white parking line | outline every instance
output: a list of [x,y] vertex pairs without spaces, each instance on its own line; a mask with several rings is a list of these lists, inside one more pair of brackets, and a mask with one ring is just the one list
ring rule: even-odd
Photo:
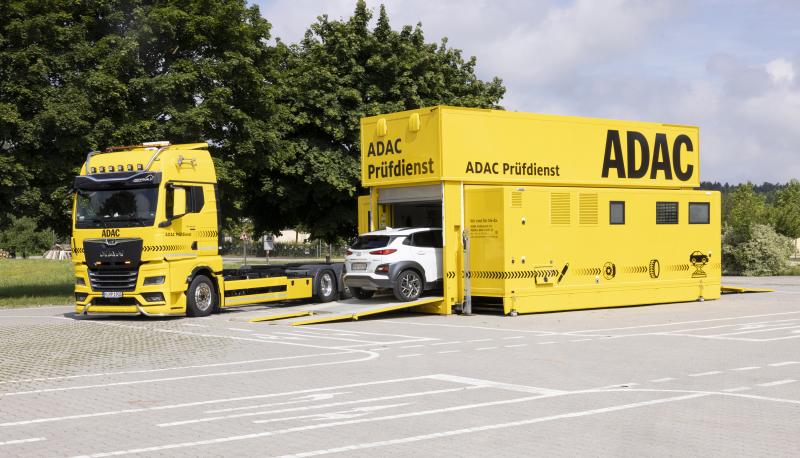
[[480,342],[486,342],[494,340],[495,339],[489,338],[484,338],[482,339],[476,339],[463,341],[467,343]]
[[723,372],[721,371],[707,371],[709,372],[705,372],[690,374],[687,375],[690,377],[699,377],[713,375],[720,374]]
[[743,367],[731,369],[734,371],[745,371],[756,370],[762,368],[759,366],[746,366],[748,367]]
[[546,342],[538,342],[539,345],[544,345],[555,344],[558,342],[552,341],[548,341]]
[[503,337],[500,339],[507,340],[517,339],[521,339],[526,338],[523,336],[511,336],[507,337]]
[[454,388],[424,391],[361,399],[320,404],[264,411],[238,413],[234,414],[190,419],[158,424],[155,426],[162,427],[169,427],[223,420],[227,420],[237,418],[241,418],[291,412],[298,412],[336,407],[398,399],[417,397],[456,392],[489,387],[481,385],[474,385],[472,386],[462,386]]
[[410,345],[398,347],[402,349],[415,348],[423,347],[425,345],[421,345],[422,344],[418,345]]
[[772,363],[768,365],[774,367],[779,367],[796,364],[800,364],[800,362],[792,361],[785,361],[787,362]]
[[447,350],[443,351],[438,351],[437,354],[445,354],[461,352],[461,350]]
[[784,379],[786,380],[782,380],[771,382],[758,384],[758,386],[763,387],[769,387],[782,385],[796,382],[796,380],[790,379]]
[[477,351],[481,351],[492,350],[499,348],[495,346],[490,346],[492,347],[483,347],[474,349]]
[[245,332],[250,333],[255,331],[251,329],[234,328],[230,327],[225,329],[233,331]]
[[742,391],[751,390],[752,388],[745,386],[741,386],[739,387],[731,388],[722,390],[722,391],[727,392],[738,392]]
[[675,380],[675,378],[669,377],[664,377],[666,378],[662,378],[650,380],[650,382],[656,383],[660,383],[670,381]]
[[281,456],[280,458],[293,458],[308,457],[388,446],[422,441],[508,428],[564,419],[588,416],[646,406],[696,398],[706,396],[706,394],[693,394],[691,395],[679,396],[616,406],[534,418],[524,420],[459,429],[381,441],[355,444],[340,447],[310,451]]
[[430,346],[437,346],[446,345],[459,344],[463,342],[459,341],[450,341],[448,342],[443,342],[431,343]]
[[800,311],[794,311],[790,312],[781,312],[768,314],[752,315],[708,319],[677,322],[673,322],[654,324],[632,326],[611,328],[593,329],[576,331],[572,331],[567,334],[570,334],[593,332],[610,331],[659,327],[673,326],[677,325],[698,323],[720,321],[724,321],[741,319],[788,315],[793,314],[800,314]]
[[142,412],[177,409],[181,408],[253,400],[322,392],[347,388],[360,387],[405,382],[434,378],[438,378],[437,374],[427,376],[420,376],[364,382],[319,388],[299,390],[284,392],[216,399],[152,407],[89,413],[79,414],[57,417],[49,417],[12,422],[0,423],[0,427],[18,426],[32,424],[44,423],[78,419],[99,417]]
[[3,446],[20,444],[36,442],[44,441],[47,439],[43,437],[34,437],[36,438],[31,438],[12,440],[4,441],[0,442],[0,446]]
[[505,345],[504,348],[516,348],[525,347],[529,345],[527,344],[515,344],[513,345]]
[[405,354],[403,355],[398,355],[397,358],[403,358],[416,357],[423,356],[423,354]]

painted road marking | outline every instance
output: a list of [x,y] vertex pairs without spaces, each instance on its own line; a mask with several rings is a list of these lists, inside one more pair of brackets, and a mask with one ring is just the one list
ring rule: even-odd
[[0,446],[3,446],[20,444],[36,442],[44,441],[47,439],[43,437],[34,437],[36,438],[31,438],[12,440],[4,441],[0,442]]
[[735,368],[731,370],[738,371],[747,371],[759,369],[762,368],[759,366],[748,366],[746,367]]
[[448,342],[439,342],[430,344],[430,346],[437,346],[446,345],[459,344],[463,342],[459,341],[450,341]]
[[675,378],[669,377],[664,377],[666,378],[662,378],[650,380],[651,382],[656,383],[660,383],[675,380]]
[[337,396],[346,394],[350,394],[353,392],[335,392],[333,393],[321,393],[298,397],[286,402],[271,403],[220,409],[208,410],[204,412],[208,414],[219,413],[248,410],[260,408],[279,406],[290,405],[301,403],[317,401],[329,400]]
[[516,348],[525,347],[529,345],[527,344],[515,344],[513,345],[505,345],[504,348]]
[[443,354],[454,353],[461,352],[461,350],[446,350],[444,351],[438,351],[437,354]]
[[741,386],[739,387],[731,388],[722,390],[722,391],[727,392],[738,392],[742,391],[751,390],[752,388],[745,386]]
[[438,375],[412,377],[382,380],[367,382],[301,390],[278,393],[274,393],[208,400],[153,407],[79,414],[57,417],[50,417],[28,420],[12,422],[0,423],[0,427],[16,426],[41,423],[116,415],[123,414],[176,409],[181,408],[232,402],[245,401],[301,394],[312,393],[348,388],[378,385],[420,380],[434,378],[438,378]]
[[481,351],[492,350],[499,348],[495,346],[490,346],[492,347],[483,347],[474,349],[477,351]]
[[477,342],[486,342],[494,340],[495,339],[489,338],[485,338],[481,339],[476,339],[463,341],[466,342],[470,343]]
[[707,396],[706,394],[693,394],[689,395],[672,397],[602,408],[534,418],[504,423],[486,425],[447,431],[388,440],[356,444],[333,448],[310,451],[281,456],[280,458],[292,458],[309,457],[337,453],[416,442],[500,429],[515,427],[564,419],[588,416],[658,404],[673,402]]
[[785,361],[787,362],[782,362],[769,364],[769,366],[775,367],[779,367],[796,364],[800,364],[800,362],[792,361]]
[[402,349],[415,348],[423,347],[425,345],[421,345],[422,344],[418,345],[410,345],[398,347]]
[[769,387],[782,385],[796,382],[796,380],[790,379],[784,379],[786,380],[782,380],[771,382],[758,384],[758,386],[765,387]]
[[707,371],[709,372],[705,372],[690,374],[687,375],[690,377],[699,377],[713,375],[720,374],[723,372],[721,371]]
[[169,427],[223,420],[256,416],[261,416],[279,413],[297,412],[358,404],[416,397],[471,390],[490,387],[487,385],[473,385],[469,386],[461,386],[454,388],[424,391],[377,397],[312,405],[272,410],[253,412],[248,412],[226,415],[208,417],[191,419],[158,424],[155,426],[162,427]]
[[403,355],[398,355],[397,358],[403,358],[416,357],[423,356],[423,354],[405,354]]
[[[190,442],[186,442],[92,454],[86,456],[95,458],[153,452],[232,442],[314,430],[339,426],[377,422],[475,409],[479,408],[520,403],[540,399],[544,396],[530,396],[505,400],[471,404],[370,418],[362,418],[288,428],[234,436],[230,436]],[[709,396],[711,393],[696,393],[685,395],[595,409],[510,422],[455,430],[395,440],[404,440],[408,442],[470,433],[525,425],[560,419],[579,417],[677,401]],[[326,449],[321,451],[306,453],[324,454],[333,449]],[[390,443],[394,441],[381,441],[380,444]],[[309,454],[296,456],[314,456]]]
[[544,345],[555,344],[558,342],[552,341],[548,341],[546,342],[538,342],[539,345]]

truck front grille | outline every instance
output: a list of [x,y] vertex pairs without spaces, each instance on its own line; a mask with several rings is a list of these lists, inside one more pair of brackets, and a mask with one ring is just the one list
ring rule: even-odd
[[118,270],[89,270],[89,277],[91,286],[93,291],[133,291],[136,285],[138,274],[138,270]]

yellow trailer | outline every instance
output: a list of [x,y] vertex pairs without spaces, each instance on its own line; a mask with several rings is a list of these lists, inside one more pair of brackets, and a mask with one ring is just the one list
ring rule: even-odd
[[632,305],[719,298],[721,274],[720,193],[699,190],[699,128],[690,126],[545,115],[440,106],[365,118],[361,120],[362,182],[371,192],[359,200],[359,232],[391,226],[428,226],[435,222],[443,227],[443,301],[418,308],[422,311],[447,315],[470,299],[500,308],[507,314]]

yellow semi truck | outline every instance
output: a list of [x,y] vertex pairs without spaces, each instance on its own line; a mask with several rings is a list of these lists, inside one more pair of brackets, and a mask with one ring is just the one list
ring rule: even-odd
[[215,169],[206,143],[172,145],[167,142],[152,142],[133,146],[113,147],[101,152],[90,152],[74,183],[72,254],[75,267],[75,297],[77,314],[94,314],[164,316],[179,315],[204,316],[222,308],[275,301],[313,298],[321,303],[338,298],[345,290],[341,282],[343,265],[339,263],[253,266],[249,268],[225,269],[220,252],[222,239],[219,199]]

